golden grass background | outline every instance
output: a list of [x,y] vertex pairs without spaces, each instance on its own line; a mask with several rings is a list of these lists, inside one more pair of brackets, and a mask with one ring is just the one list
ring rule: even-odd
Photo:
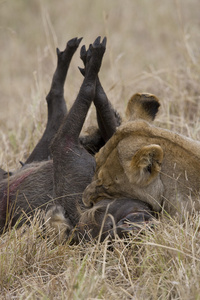
[[[108,37],[107,49],[100,74],[101,81],[110,100],[116,109],[123,115],[128,99],[133,93],[144,91],[153,93],[161,100],[161,108],[157,121],[159,125],[179,132],[196,139],[200,138],[200,124],[199,120],[200,110],[200,20],[199,16],[200,4],[198,0],[179,0],[175,1],[145,0],[136,1],[126,0],[72,0],[51,1],[45,0],[26,1],[18,0],[0,0],[0,162],[0,166],[7,170],[19,168],[19,160],[24,160],[42,134],[46,121],[46,108],[45,97],[49,90],[52,76],[56,65],[56,46],[63,50],[67,41],[74,37],[84,37],[82,44],[88,45],[99,35]],[[200,299],[200,290],[199,215],[190,218],[186,218],[184,224],[178,224],[172,220],[163,220],[155,232],[149,232],[139,237],[134,237],[125,244],[119,240],[114,243],[114,251],[108,251],[106,242],[100,245],[94,243],[84,246],[56,245],[41,236],[41,228],[34,224],[25,234],[14,230],[0,237],[0,299]],[[72,61],[68,75],[65,91],[67,106],[70,107],[78,92],[82,78],[76,66],[81,65],[78,50]],[[95,121],[94,108],[87,117],[86,127]]]

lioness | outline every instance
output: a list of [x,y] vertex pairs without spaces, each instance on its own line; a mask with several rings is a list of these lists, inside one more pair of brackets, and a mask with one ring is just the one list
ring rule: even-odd
[[[106,197],[121,196],[134,197],[151,205],[154,210],[158,212],[164,208],[171,216],[178,212],[181,215],[184,209],[191,212],[193,208],[200,210],[199,192],[200,180],[200,142],[188,138],[179,134],[151,125],[148,111],[151,107],[139,105],[140,99],[144,98],[146,94],[136,94],[132,98],[128,105],[129,121],[119,126],[116,132],[96,156],[97,168],[92,182],[85,191],[83,197],[84,204],[88,206]],[[136,121],[132,121],[132,116],[138,117]],[[147,94],[146,97],[155,97]]]

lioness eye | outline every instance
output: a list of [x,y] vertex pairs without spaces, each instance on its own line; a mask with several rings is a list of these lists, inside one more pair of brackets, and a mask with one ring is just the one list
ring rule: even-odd
[[150,163],[147,167],[147,170],[150,174],[152,171],[152,165]]

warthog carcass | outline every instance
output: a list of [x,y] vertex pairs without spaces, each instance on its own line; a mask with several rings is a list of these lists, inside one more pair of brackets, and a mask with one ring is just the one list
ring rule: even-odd
[[3,178],[4,180],[4,177],[6,173],[6,171],[4,171],[4,170],[0,168],[0,182]]
[[[191,213],[193,209],[200,210],[199,194],[200,188],[200,142],[191,139],[184,136],[162,128],[154,126],[149,122],[150,120],[145,114],[142,109],[138,109],[137,105],[140,94],[133,96],[128,105],[130,119],[125,123],[118,127],[115,133],[106,144],[96,155],[96,161],[97,165],[95,174],[92,183],[84,190],[83,201],[87,207],[95,203],[106,197],[125,197],[136,198],[150,205],[154,211],[159,212],[163,209],[172,216],[177,214],[181,217],[185,210]],[[131,113],[136,119],[132,121]]]
[[[106,46],[106,38],[101,43],[98,37],[88,51],[82,46],[81,55],[85,68],[81,69],[84,79],[77,97],[68,114],[64,98],[64,85],[69,65],[72,57],[80,43],[81,39],[74,38],[68,42],[65,50],[61,53],[57,48],[58,63],[54,74],[50,91],[47,97],[48,111],[48,119],[45,131],[41,139],[21,169],[6,179],[2,179],[0,183],[0,226],[1,230],[17,222],[22,223],[27,219],[20,216],[33,214],[36,208],[47,210],[50,225],[57,227],[62,221],[68,232],[77,226],[78,235],[84,235],[85,229],[91,231],[91,237],[97,237],[103,221],[102,237],[114,233],[115,223],[117,227],[116,232],[121,235],[133,228],[126,225],[128,221],[138,223],[151,220],[151,206],[133,198],[124,198],[120,201],[114,197],[112,203],[105,198],[101,203],[96,205],[91,209],[86,209],[82,201],[82,195],[85,189],[91,182],[95,172],[96,164],[93,154],[99,150],[111,137],[120,123],[120,119],[109,102],[99,80],[98,75]],[[79,137],[88,111],[93,100],[96,110],[99,129],[89,136]],[[104,218],[107,212],[109,217]],[[47,160],[51,155],[53,159]],[[121,211],[119,215],[119,202]],[[2,178],[4,172],[2,169]]]

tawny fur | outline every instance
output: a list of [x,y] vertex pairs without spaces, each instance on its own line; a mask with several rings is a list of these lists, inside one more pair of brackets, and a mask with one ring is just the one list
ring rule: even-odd
[[64,208],[58,205],[54,205],[56,206],[52,206],[47,212],[45,216],[45,226],[48,233],[49,231],[51,235],[55,236],[55,239],[58,244],[62,242],[65,242],[69,236],[69,234],[73,227],[69,219],[65,217],[65,213]]
[[[160,128],[154,126],[145,121],[139,120],[135,121],[130,121],[120,126],[112,137],[96,156],[97,167],[95,175],[92,182],[86,189],[83,196],[84,205],[90,205],[91,202],[97,202],[103,198],[108,197],[112,198],[113,195],[122,195],[139,199],[151,205],[155,211],[160,211],[163,207],[171,216],[178,212],[180,216],[185,209],[191,212],[194,208],[200,210],[199,193],[200,179],[200,142],[188,138],[173,132]],[[146,151],[148,149],[153,151]]]
[[160,104],[158,99],[155,95],[147,93],[135,93],[130,99],[127,105],[126,113],[126,117],[128,121],[133,121],[137,119],[142,119],[147,121],[150,122],[154,120],[158,111]]

